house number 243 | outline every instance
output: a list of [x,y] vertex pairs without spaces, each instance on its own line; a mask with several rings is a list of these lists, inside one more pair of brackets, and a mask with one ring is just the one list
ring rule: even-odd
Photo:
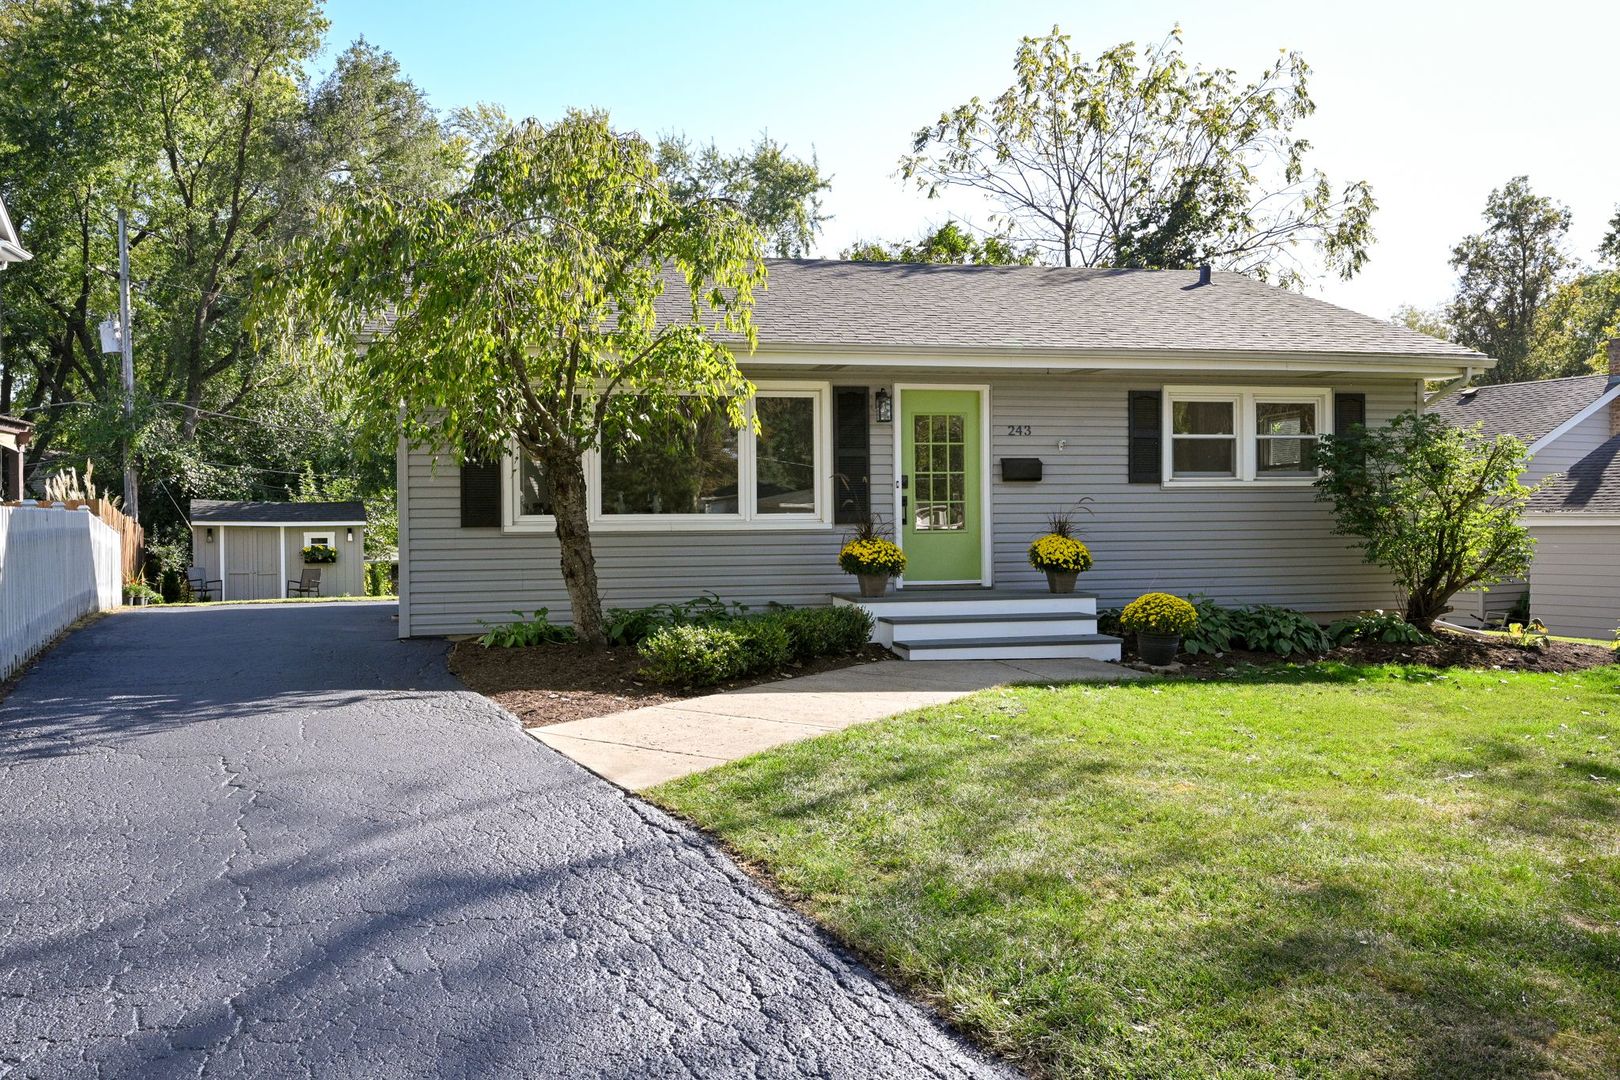
[[1007,425],[1007,436],[1028,436],[1032,435],[1032,425],[1024,424]]

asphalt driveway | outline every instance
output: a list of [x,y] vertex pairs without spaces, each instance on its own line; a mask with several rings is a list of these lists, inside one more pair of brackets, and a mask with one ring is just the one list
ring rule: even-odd
[[772,899],[690,831],[521,734],[514,721],[446,673],[442,643],[395,641],[391,605],[337,604],[134,611],[111,616],[67,639],[0,706],[0,1076],[884,1076],[1001,1075]]

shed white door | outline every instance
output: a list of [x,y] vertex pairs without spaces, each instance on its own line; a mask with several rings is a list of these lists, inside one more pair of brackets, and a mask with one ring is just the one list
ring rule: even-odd
[[281,596],[279,528],[225,528],[225,559],[227,571],[224,589],[224,600],[274,599]]

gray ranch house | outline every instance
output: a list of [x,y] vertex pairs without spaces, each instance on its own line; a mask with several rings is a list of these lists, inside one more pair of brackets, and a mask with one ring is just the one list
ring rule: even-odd
[[[1152,590],[1207,594],[1223,602],[1284,604],[1322,617],[1395,604],[1392,582],[1334,533],[1329,507],[1315,502],[1309,463],[1315,439],[1355,421],[1376,424],[1424,404],[1425,381],[1467,379],[1492,365],[1485,355],[1232,273],[769,260],[769,285],[755,308],[760,347],[740,363],[757,388],[758,435],[699,411],[666,438],[607,448],[587,463],[594,545],[605,604],[628,607],[688,598],[706,590],[749,604],[824,605],[853,591],[835,558],[852,525],[871,511],[894,528],[910,564],[888,599],[875,602],[880,640],[913,659],[978,656],[1118,656],[1117,640],[1096,635],[1095,611]],[[540,607],[568,619],[554,530],[531,464],[514,453],[495,464],[466,464],[430,448],[400,445],[398,455],[400,636],[462,634]],[[1050,596],[1025,551],[1052,512],[1071,508],[1090,498],[1079,524],[1096,561],[1075,598]]]

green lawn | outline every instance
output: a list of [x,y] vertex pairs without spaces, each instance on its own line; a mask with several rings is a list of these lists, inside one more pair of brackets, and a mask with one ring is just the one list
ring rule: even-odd
[[1044,1075],[1620,1076],[1620,670],[1559,676],[1325,665],[1225,681],[1024,687],[999,691],[778,749],[656,789],[653,799],[716,833],[834,932],[986,1044]]

